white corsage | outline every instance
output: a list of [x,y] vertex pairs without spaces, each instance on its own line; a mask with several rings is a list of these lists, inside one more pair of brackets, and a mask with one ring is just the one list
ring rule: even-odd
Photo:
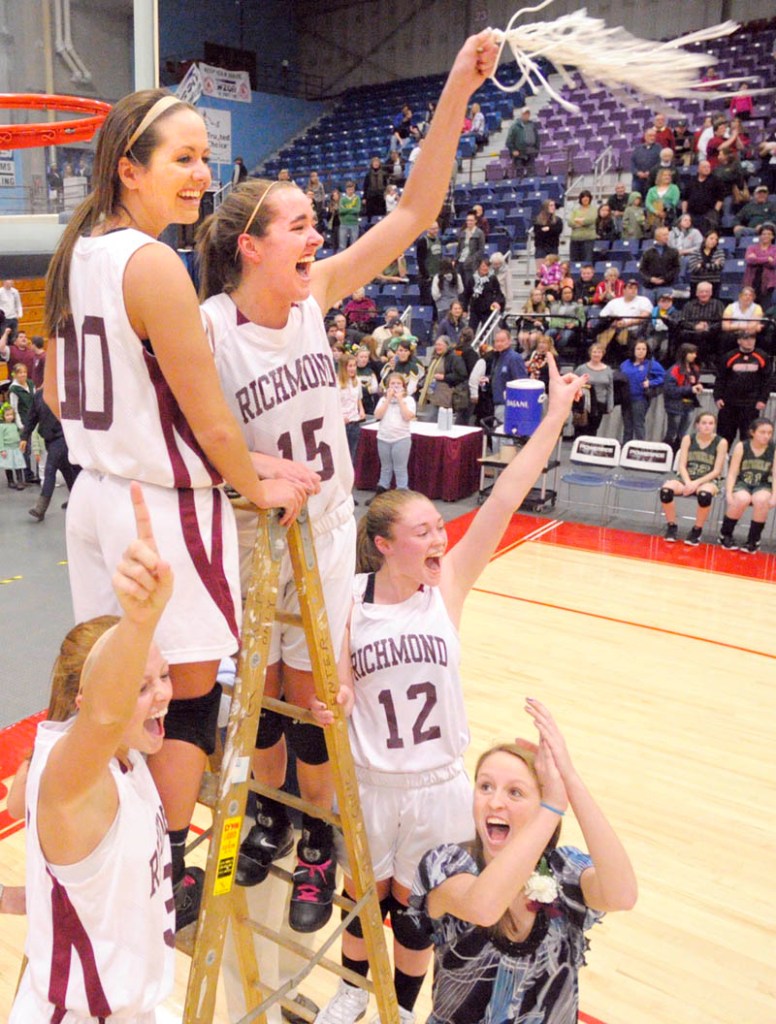
[[537,870],[532,873],[525,884],[523,892],[528,901],[544,904],[551,904],[556,900],[559,894],[559,889],[554,877],[550,874],[544,874]]

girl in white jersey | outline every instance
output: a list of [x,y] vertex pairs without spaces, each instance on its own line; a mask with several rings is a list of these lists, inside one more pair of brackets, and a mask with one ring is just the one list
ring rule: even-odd
[[[445,523],[429,499],[412,491],[390,491],[376,497],[359,525],[359,567],[342,668],[343,685],[338,700],[351,711],[350,734],[366,828],[382,907],[391,913],[394,941],[395,984],[402,1022],[408,1023],[430,959],[430,939],[406,910],[415,871],[424,852],[455,834],[461,842],[472,838],[471,789],[461,759],[470,739],[459,675],[460,647],[458,631],[465,598],[491,557],[512,516],[545,465],[585,377],[560,376],[550,355],[550,402],[546,416],[530,440],[499,478],[462,539],[448,554]],[[342,981],[334,998],[319,1014],[316,1024],[352,1024],[364,1014],[369,994]],[[369,968],[358,920],[343,935],[343,965],[366,977]],[[321,722],[331,721],[331,713],[318,704],[317,713]],[[345,889],[353,895],[352,883],[346,878]]]
[[[355,561],[355,529],[352,512],[353,472],[337,390],[337,382],[323,324],[323,313],[371,279],[408,247],[435,218],[444,200],[447,182],[437,169],[451,166],[467,101],[493,68],[497,49],[489,31],[468,40],[458,55],[442,95],[428,137],[397,209],[342,253],[314,264],[315,252],[322,243],[310,200],[293,183],[251,180],[234,189],[202,229],[199,246],[204,315],[211,327],[216,361],[226,399],[240,423],[260,474],[303,482],[310,494],[309,507],[333,641],[337,652],[344,633]],[[322,730],[314,726],[285,722],[267,712],[262,715],[253,766],[255,776],[268,786],[281,787],[286,775],[286,739],[295,750],[301,794],[325,808],[331,805],[333,787]],[[330,826],[316,818],[304,816],[289,922],[297,931],[316,931],[330,916],[335,873]],[[266,878],[269,862],[291,849],[292,835],[284,807],[263,796],[258,800],[257,823],[242,845],[236,880],[249,886]],[[309,657],[300,631],[286,628],[277,631],[265,692],[308,707],[314,696]],[[279,604],[293,609],[296,595],[286,569]],[[241,550],[250,552],[256,522],[241,530]]]
[[152,639],[173,589],[172,569],[159,555],[140,487],[134,483],[131,492],[136,531],[115,572],[114,585],[121,618],[100,617],[76,626],[64,640],[53,674],[70,677],[60,690],[73,690],[69,680],[78,681],[77,714],[67,722],[45,722],[39,726],[26,784],[27,822],[26,847],[28,938],[26,951],[29,961],[10,1015],[10,1024],[41,1024],[54,1020],[69,1024],[108,1018],[141,1024],[153,1024],[156,1008],[172,990],[174,975],[174,903],[171,880],[171,860],[164,813],[157,790],[142,757],[159,752],[164,738],[164,721],[171,695],[169,668]]
[[222,476],[257,505],[285,507],[292,516],[303,502],[304,489],[287,481],[259,482],[238,427],[222,397],[191,281],[176,252],[155,240],[170,223],[195,223],[201,198],[210,181],[208,139],[203,121],[193,108],[158,89],[128,95],[113,107],[101,130],[95,154],[92,192],[74,213],[49,267],[46,295],[46,327],[50,341],[44,381],[46,403],[60,417],[72,460],[84,467],[68,505],[67,532],[69,573],[76,621],[117,610],[110,574],[133,531],[127,494],[131,479],[141,480],[164,549],[175,570],[179,585],[160,624],[158,642],[171,666],[174,696],[164,746],[150,761],[171,830],[176,898],[181,926],[196,915],[201,872],[184,874],[183,848],[206,757],[213,744],[219,696],[215,683],[219,659],[235,651],[239,625],[239,587],[234,519],[221,489]]

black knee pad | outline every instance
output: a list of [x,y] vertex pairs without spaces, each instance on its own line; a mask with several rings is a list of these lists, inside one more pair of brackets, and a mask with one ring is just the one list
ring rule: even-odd
[[699,491],[696,493],[697,505],[702,508],[707,508],[711,506],[713,499],[713,495],[707,491]]
[[[345,930],[350,934],[357,938],[363,938],[363,932],[361,924],[360,915],[356,915]],[[394,901],[390,893],[386,898],[380,901],[381,921],[385,922],[389,914]],[[345,908],[341,908],[341,920],[343,920],[348,916],[348,912]],[[342,896],[347,899],[352,899],[344,887],[342,891]]]
[[222,688],[217,683],[207,695],[190,699],[175,699],[171,700],[164,722],[165,738],[185,742],[202,750],[209,756],[215,750],[215,739]]
[[662,487],[660,490],[660,499],[661,503],[666,504],[672,503],[675,499],[675,493],[672,488],[666,487]]
[[420,951],[427,949],[432,945],[430,921],[423,915],[417,915],[393,897],[391,908],[391,921],[393,933],[396,941],[406,949]]
[[256,749],[268,749],[275,746],[284,735],[286,727],[286,720],[283,716],[272,710],[263,709],[260,714],[257,732],[256,743]]
[[323,728],[295,721],[290,721],[287,726],[287,735],[288,741],[299,761],[309,765],[319,765],[328,762],[328,753],[325,741]]

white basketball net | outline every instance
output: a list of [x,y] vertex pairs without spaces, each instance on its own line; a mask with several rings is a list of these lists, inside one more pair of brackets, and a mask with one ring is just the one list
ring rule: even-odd
[[[634,99],[623,90],[629,88],[640,94],[658,98],[703,96],[712,99],[730,95],[717,87],[741,84],[746,78],[715,79],[712,86],[699,80],[697,73],[718,61],[706,53],[685,51],[682,46],[730,35],[738,29],[738,24],[730,21],[665,42],[639,39],[620,27],[608,28],[603,20],[589,17],[585,8],[555,20],[514,26],[519,17],[546,8],[554,0],[543,0],[541,4],[516,11],[504,32],[493,30],[500,42],[499,61],[506,45],[511,49],[521,73],[519,81],[510,87],[497,80],[498,61],[491,79],[504,92],[515,92],[526,84],[536,93],[543,87],[557,103],[570,112],[578,112],[578,107],[558,94],[548,82],[535,59],[544,58],[551,62],[569,86],[576,84],[567,68],[576,69],[590,90],[606,85],[622,102],[633,104]],[[752,94],[772,90],[751,90]]]

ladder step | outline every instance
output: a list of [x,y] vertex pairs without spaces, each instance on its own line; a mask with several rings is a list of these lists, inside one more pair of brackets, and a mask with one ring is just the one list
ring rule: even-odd
[[280,932],[265,925],[249,917],[243,922],[258,935],[273,942],[307,962],[314,960],[316,965],[344,979],[349,983],[370,993],[374,993],[374,987],[372,981],[344,967],[335,961],[323,956],[318,959],[312,956],[309,948],[289,938]]
[[311,816],[327,822],[337,828],[342,828],[342,821],[340,815],[333,811],[326,809],[281,790],[266,786],[253,779],[248,784],[250,791],[270,798]]

